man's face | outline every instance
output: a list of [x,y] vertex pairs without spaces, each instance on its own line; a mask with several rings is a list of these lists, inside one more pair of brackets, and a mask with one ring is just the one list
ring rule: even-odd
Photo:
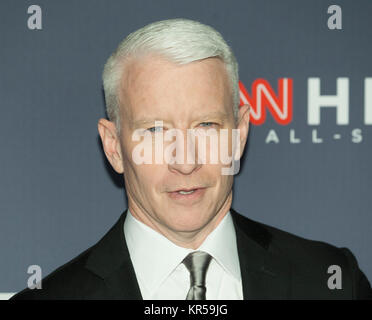
[[[226,72],[222,61],[216,58],[211,58],[179,66],[157,56],[148,56],[129,63],[120,84],[121,124],[120,148],[129,206],[137,214],[147,215],[153,221],[174,232],[185,232],[196,231],[207,225],[224,207],[229,208],[232,196],[233,175],[221,175],[221,167],[230,167],[221,163],[213,164],[187,163],[186,156],[188,151],[186,129],[206,129],[213,128],[217,130],[235,128],[231,93]],[[132,155],[139,142],[132,139],[133,132],[138,129],[150,129],[151,134],[155,135],[153,128],[156,121],[163,121],[163,133],[171,129],[180,129],[184,135],[184,148],[185,160],[182,165],[177,163],[149,164],[137,164]],[[182,194],[176,191],[197,189],[190,194]],[[228,148],[231,156],[231,133],[230,131]],[[164,142],[164,149],[172,142]],[[193,145],[198,155],[197,146]]]

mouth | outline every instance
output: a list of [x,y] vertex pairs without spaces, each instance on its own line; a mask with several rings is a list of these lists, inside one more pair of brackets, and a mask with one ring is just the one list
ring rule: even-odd
[[202,196],[205,192],[206,188],[204,187],[196,187],[192,188],[184,188],[180,189],[170,192],[168,192],[169,196],[174,200],[181,201],[193,201],[201,198]]

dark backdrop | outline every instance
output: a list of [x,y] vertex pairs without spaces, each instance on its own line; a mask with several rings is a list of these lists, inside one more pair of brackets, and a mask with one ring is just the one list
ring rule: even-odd
[[[127,206],[121,178],[111,169],[102,152],[97,129],[97,120],[105,115],[101,78],[103,65],[110,54],[127,34],[151,22],[177,17],[190,18],[212,26],[221,32],[236,54],[240,67],[240,78],[250,93],[253,80],[265,78],[277,94],[277,79],[287,77],[293,80],[293,120],[287,125],[279,125],[269,111],[263,125],[252,125],[243,166],[235,182],[233,207],[246,216],[310,239],[315,239],[350,248],[356,256],[363,271],[372,280],[372,257],[370,246],[372,239],[371,193],[372,163],[372,125],[364,122],[364,79],[372,76],[372,1],[336,1],[342,10],[342,30],[329,30],[327,9],[335,1],[261,1],[219,1],[213,0],[159,1],[87,1],[8,1],[0,1],[0,96],[1,109],[0,142],[0,292],[15,292],[27,286],[28,265],[40,265],[44,276],[96,242],[114,223]],[[308,124],[308,80],[311,76],[321,79],[321,95],[336,95],[336,78],[349,78],[349,124],[337,125],[335,108],[322,108],[320,125]],[[42,30],[30,30],[27,25],[29,5],[38,4],[42,10]],[[275,130],[280,142],[265,143],[269,130]],[[353,142],[352,131],[359,128],[363,141]],[[317,129],[317,135],[324,143],[313,143],[312,129]],[[301,143],[291,143],[289,137],[291,128]],[[341,139],[335,139],[333,134],[340,134]]]

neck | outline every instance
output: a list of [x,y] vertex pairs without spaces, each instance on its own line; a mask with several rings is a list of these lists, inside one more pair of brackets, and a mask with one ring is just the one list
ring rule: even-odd
[[164,236],[169,240],[180,247],[189,248],[194,250],[200,247],[209,234],[215,229],[226,215],[230,209],[232,201],[232,190],[222,205],[218,210],[205,225],[196,230],[184,232],[175,231],[160,222],[151,215],[142,210],[133,200],[128,197],[128,206],[131,213],[135,218],[146,225]]

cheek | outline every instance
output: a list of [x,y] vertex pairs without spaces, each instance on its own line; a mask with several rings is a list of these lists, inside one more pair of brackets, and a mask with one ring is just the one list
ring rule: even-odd
[[215,192],[220,196],[224,194],[231,189],[233,182],[233,176],[231,175],[223,175],[221,174],[222,168],[225,166],[221,165],[218,165],[213,171],[214,179],[216,182],[216,188]]
[[138,168],[137,172],[138,178],[147,189],[150,189],[159,188],[159,185],[161,185],[161,174],[162,170],[158,167],[153,165],[139,165]]
[[[146,164],[138,165],[134,163],[131,163],[132,179],[134,179],[137,186],[137,192],[141,194],[139,196],[154,197],[158,196],[161,191],[164,184],[162,182],[162,178],[164,175],[164,167],[157,165],[148,165]],[[130,183],[130,181],[127,182]]]
[[238,139],[238,131],[235,129],[228,128],[223,130],[220,135],[220,155],[221,153],[223,158],[224,156],[224,162],[222,163],[226,164],[227,160],[229,160],[232,155],[233,147],[233,145],[236,146],[236,144],[239,140]]

